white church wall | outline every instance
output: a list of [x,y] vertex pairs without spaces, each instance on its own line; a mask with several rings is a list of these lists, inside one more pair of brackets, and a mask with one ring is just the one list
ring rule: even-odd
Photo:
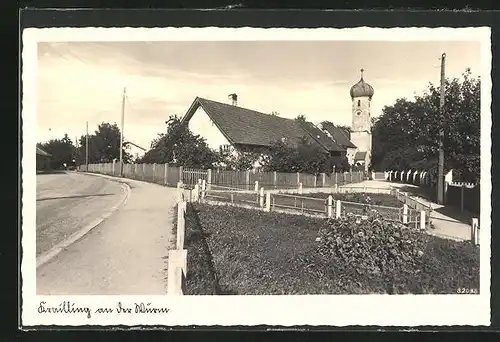
[[202,108],[200,106],[194,114],[189,121],[188,126],[191,131],[195,134],[199,135],[205,139],[209,147],[218,151],[220,146],[230,146],[229,142],[219,130]]
[[370,132],[371,123],[370,112],[370,99],[367,97],[355,97],[352,102],[352,131],[366,131]]

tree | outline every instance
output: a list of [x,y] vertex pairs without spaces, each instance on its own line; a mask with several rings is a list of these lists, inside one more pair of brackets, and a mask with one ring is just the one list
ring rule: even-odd
[[398,99],[394,105],[385,107],[382,114],[375,122],[372,129],[372,165],[378,170],[400,169],[409,169],[428,170],[432,176],[437,176],[437,170],[439,139],[439,129],[443,126],[445,134],[444,144],[445,160],[445,170],[454,169],[454,176],[465,181],[475,182],[479,180],[480,174],[480,80],[472,77],[468,68],[463,75],[463,80],[454,79],[445,81],[445,106],[443,116],[439,111],[440,89],[430,83],[424,93],[420,96],[416,96],[414,100]]
[[191,132],[186,124],[182,124],[178,116],[174,115],[169,117],[167,124],[167,133],[161,133],[152,141],[150,150],[146,152],[139,162],[144,163],[171,163],[181,165],[185,167],[206,169],[212,167],[220,158],[216,152],[209,148],[206,142],[202,137]]
[[253,152],[240,151],[234,148],[233,146],[228,149],[222,149],[221,147],[218,154],[219,158],[216,166],[225,170],[245,171],[252,169],[254,165],[261,157],[261,153]]
[[38,143],[37,146],[51,155],[50,160],[50,165],[51,169],[58,170],[65,169],[67,166],[74,165],[73,160],[76,154],[76,149],[71,140],[66,133],[62,139],[52,139],[47,142],[43,143]]
[[337,163],[341,164],[341,158],[335,158],[324,152],[318,145],[309,143],[305,138],[300,141],[296,147],[291,146],[282,141],[278,141],[274,142],[268,152],[262,156],[262,166],[264,171],[291,172],[303,172],[313,174],[317,174],[323,172],[332,172],[333,166]]
[[[103,122],[98,127],[94,134],[89,135],[89,140],[88,159],[89,163],[110,163],[114,160],[119,160],[120,156],[120,130],[117,125]],[[86,156],[86,136],[81,136],[80,138],[77,159],[79,164],[85,164]],[[126,150],[125,146],[122,151],[124,163],[129,163],[132,157]]]

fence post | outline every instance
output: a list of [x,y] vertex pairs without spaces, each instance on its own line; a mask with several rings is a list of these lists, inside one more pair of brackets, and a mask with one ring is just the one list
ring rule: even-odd
[[317,186],[317,176],[315,173],[314,177],[314,181],[313,186],[315,189]]
[[202,187],[201,198],[202,200],[205,199],[206,193],[205,194],[206,188],[206,181],[204,178],[202,181]]
[[176,202],[180,203],[182,200],[182,191],[181,182],[178,182],[177,185],[178,201]]
[[156,166],[156,163],[153,163],[152,170],[152,181],[154,184],[155,180]]
[[478,225],[478,218],[472,218],[471,233],[471,241],[474,245],[478,245],[479,244]]
[[168,163],[165,163],[164,174],[164,185],[167,185],[168,184],[167,180],[168,172]]
[[421,230],[425,230],[426,228],[425,215],[425,211],[422,210],[420,213],[420,228]]
[[408,222],[408,205],[406,204],[404,204],[403,209],[403,224],[407,224]]
[[338,181],[337,177],[338,179],[337,174],[335,171],[335,187],[338,183],[337,179]]
[[300,182],[300,172],[297,172],[297,186]]
[[271,200],[270,198],[271,194],[268,190],[268,192],[266,192],[266,197],[265,210],[266,212],[270,212],[271,210]]
[[273,171],[273,184],[276,189],[277,186],[277,172],[275,171]]
[[179,181],[182,182],[183,180],[183,166],[179,166]]
[[335,215],[337,219],[340,218],[341,214],[341,202],[340,200],[336,200],[336,206]]
[[200,201],[199,200],[199,184],[197,184],[199,183],[195,184],[194,188],[193,192],[194,191],[193,201],[196,202]]
[[247,170],[245,172],[245,187],[248,191],[250,188],[250,172],[251,171]]
[[328,218],[332,218],[333,215],[332,211],[333,211],[332,209],[333,199],[331,195],[328,196],[328,200],[327,204],[328,202],[327,212]]
[[168,274],[167,295],[183,295],[183,283],[183,274],[186,275],[187,273],[187,250],[185,249],[179,250],[175,249],[168,252]]
[[144,179],[145,181],[145,165],[147,164],[143,163],[142,166],[143,181]]
[[112,175],[115,176],[115,160],[113,160],[112,167]]
[[338,191],[338,186],[336,183],[334,186],[334,192],[337,193]]
[[259,197],[260,202],[260,204],[259,202],[261,208],[265,207],[264,206],[264,189],[262,186],[260,189],[260,199]]
[[465,184],[462,184],[461,189],[461,201],[460,203],[461,207],[461,212],[464,212],[464,202]]
[[212,175],[212,171],[213,170],[209,169],[207,171],[207,187],[209,191],[211,189]]
[[323,188],[326,184],[326,175],[325,173],[321,173],[322,181],[322,186]]
[[257,192],[259,191],[259,185],[258,181],[255,181],[254,191]]
[[298,193],[301,194],[302,194],[303,190],[303,188],[302,183],[299,183],[298,188]]

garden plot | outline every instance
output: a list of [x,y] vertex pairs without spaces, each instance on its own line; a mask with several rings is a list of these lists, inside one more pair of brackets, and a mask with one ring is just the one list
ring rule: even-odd
[[380,215],[375,214],[363,220],[350,215],[336,219],[320,219],[297,215],[258,211],[228,206],[216,206],[194,203],[188,207],[186,225],[186,245],[188,255],[187,294],[226,294],[249,295],[278,294],[402,294],[455,293],[460,288],[479,289],[479,248],[469,243],[447,240],[421,233],[396,222],[387,221]]

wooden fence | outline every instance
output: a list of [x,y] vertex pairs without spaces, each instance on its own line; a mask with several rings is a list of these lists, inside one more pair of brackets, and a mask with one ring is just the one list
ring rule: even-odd
[[[364,180],[364,174],[361,172],[343,173],[323,173],[315,175],[304,173],[263,172],[245,171],[223,171],[207,169],[207,170],[187,168],[180,166],[173,166],[166,164],[123,164],[123,177],[156,183],[169,186],[175,186],[180,180],[184,184],[193,186],[201,180],[205,180],[208,184],[221,185],[241,189],[252,190],[256,181],[261,186],[277,189],[284,188],[296,188],[301,184],[305,188],[328,187],[360,182]],[[113,163],[89,164],[87,171],[85,165],[79,166],[78,170],[104,174],[115,176],[120,176],[120,162]]]
[[[395,196],[402,202],[400,207],[392,207],[334,200],[331,194],[325,194],[324,198],[303,196],[301,193],[281,192],[274,190],[266,190],[262,187],[251,191],[244,191],[232,188],[216,188],[208,189],[204,181],[201,186],[197,184],[189,196],[192,200],[211,204],[232,205],[263,210],[269,212],[273,211],[331,218],[337,218],[347,215],[355,215],[365,219],[374,210],[383,215],[386,219],[400,222],[409,226],[413,225],[418,229],[426,229],[430,227],[430,208],[403,193],[390,189],[382,189]],[[355,187],[349,188],[336,187],[329,189],[329,193],[347,193],[351,190],[358,193],[364,189]],[[378,189],[366,188],[366,192]]]

